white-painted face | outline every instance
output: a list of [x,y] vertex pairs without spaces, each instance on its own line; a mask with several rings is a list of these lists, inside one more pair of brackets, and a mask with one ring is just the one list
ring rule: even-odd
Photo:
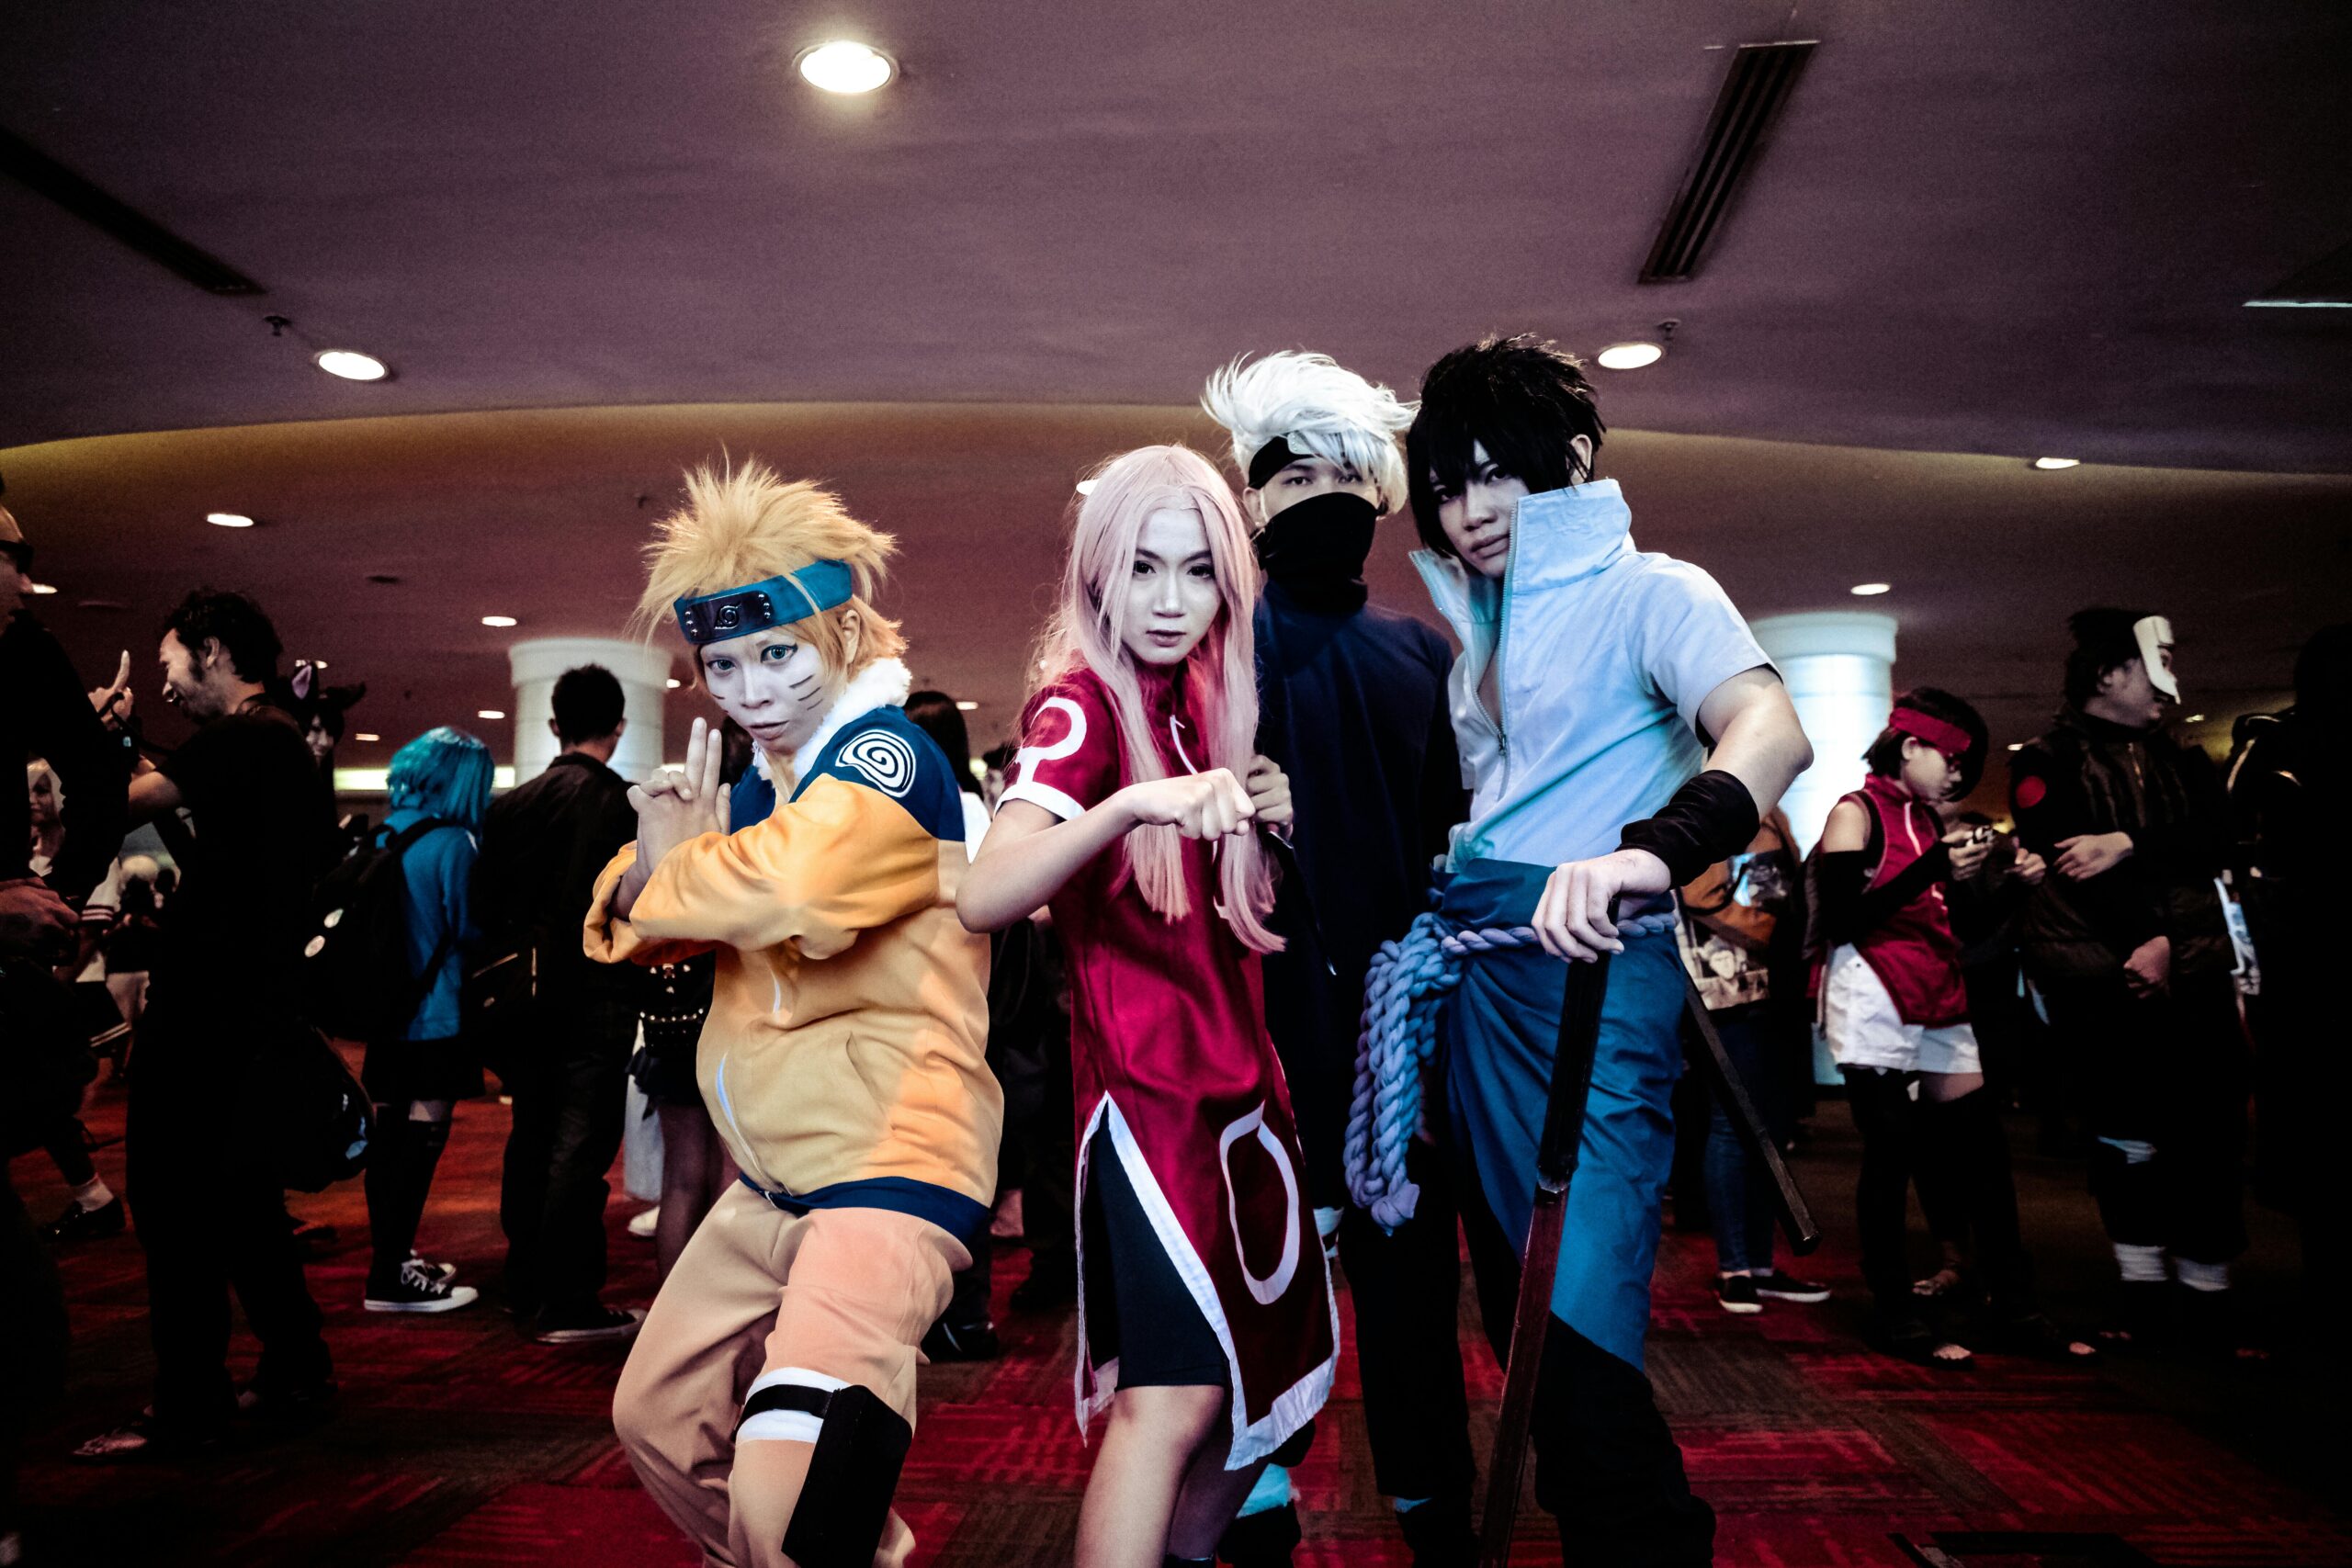
[[[723,713],[743,728],[765,754],[777,760],[788,758],[813,736],[846,683],[845,673],[831,666],[818,646],[800,636],[797,623],[706,645],[699,649],[704,683]],[[854,621],[847,624],[850,660],[854,660]]]
[[1139,665],[1174,666],[1188,657],[1212,626],[1222,604],[1204,523],[1194,510],[1163,509],[1151,513],[1143,523],[1126,585],[1124,646]]

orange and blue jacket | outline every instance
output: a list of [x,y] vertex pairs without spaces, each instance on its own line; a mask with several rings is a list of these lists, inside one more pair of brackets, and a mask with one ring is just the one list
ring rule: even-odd
[[[599,877],[584,927],[588,955],[605,963],[665,964],[716,950],[715,998],[697,1048],[697,1076],[704,1100],[748,1184],[787,1213],[829,1207],[877,1207],[928,1218],[968,1243],[989,1219],[1002,1115],[1002,1095],[986,1062],[988,942],[962,927],[954,902],[967,862],[959,787],[947,756],[893,704],[842,723],[774,810],[728,834],[708,833],[672,851],[652,872],[626,919],[612,915],[612,898],[636,852],[628,845]],[[737,806],[765,801],[764,782],[747,775]]]

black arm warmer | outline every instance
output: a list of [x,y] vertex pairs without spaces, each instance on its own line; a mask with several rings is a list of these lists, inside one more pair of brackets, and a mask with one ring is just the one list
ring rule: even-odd
[[1735,775],[1720,770],[1706,770],[1685,784],[1654,817],[1625,825],[1621,833],[1620,849],[1644,849],[1666,863],[1674,887],[1685,886],[1717,863],[1745,851],[1759,830],[1761,814],[1745,784]]

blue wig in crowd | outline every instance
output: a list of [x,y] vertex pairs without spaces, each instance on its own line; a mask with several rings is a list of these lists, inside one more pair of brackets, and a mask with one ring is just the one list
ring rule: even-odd
[[493,772],[492,756],[483,741],[462,730],[446,725],[430,730],[401,747],[390,761],[388,783],[390,803],[393,809],[412,809],[477,830],[481,826],[490,799]]

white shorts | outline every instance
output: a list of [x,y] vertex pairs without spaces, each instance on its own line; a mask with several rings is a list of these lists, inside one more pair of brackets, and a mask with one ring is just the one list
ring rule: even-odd
[[1957,1075],[1982,1072],[1979,1046],[1969,1022],[1933,1027],[1904,1021],[1882,979],[1853,946],[1846,945],[1833,952],[1823,984],[1823,1023],[1832,1054],[1838,1066]]

